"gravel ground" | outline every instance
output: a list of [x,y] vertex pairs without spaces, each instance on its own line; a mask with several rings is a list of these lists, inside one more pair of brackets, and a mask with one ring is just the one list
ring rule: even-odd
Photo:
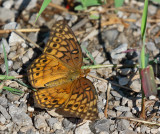
[[[0,97],[0,134],[75,134],[140,134],[160,134],[160,127],[157,125],[149,125],[136,121],[125,119],[126,118],[138,119],[141,111],[141,84],[138,69],[133,67],[132,65],[138,63],[140,42],[141,29],[140,31],[142,12],[144,3],[133,0],[126,0],[123,7],[116,13],[112,10],[113,6],[113,3],[109,3],[103,6],[89,8],[90,10],[94,10],[101,14],[101,20],[90,20],[86,12],[83,11],[79,13],[68,12],[49,6],[39,18],[36,24],[34,24],[35,19],[41,5],[42,1],[35,0],[29,1],[17,0],[0,0],[0,24],[1,30],[12,29],[21,29],[46,28],[50,29],[57,20],[66,19],[68,23],[76,35],[83,49],[85,47],[92,55],[96,64],[107,64],[111,65],[115,64],[119,65],[122,64],[127,66],[112,68],[112,66],[105,68],[92,69],[89,74],[101,78],[108,80],[106,81],[87,76],[87,78],[91,80],[96,88],[98,96],[98,103],[97,101],[99,119],[93,122],[79,120],[81,119],[59,117],[53,116],[53,113],[46,111],[46,110],[34,107],[34,104],[32,94],[33,91],[23,86],[14,80],[7,80],[3,81],[4,85],[10,87],[18,89],[24,92],[22,95],[16,95],[6,91],[2,91]],[[2,44],[4,44],[8,58],[9,74],[11,76],[23,75],[24,77],[18,80],[22,81],[28,85],[30,85],[26,76],[27,74],[27,68],[32,62],[36,58],[41,54],[41,51],[31,42],[14,32],[0,34],[0,73],[4,75],[6,71],[4,61]],[[151,2],[149,6],[148,15],[148,28],[146,32],[146,47],[152,59],[159,56],[160,34],[160,12],[159,5]],[[159,97],[151,96],[146,99],[146,121],[159,123],[160,121]],[[49,36],[49,32],[25,32],[24,35],[28,37],[31,41],[35,42],[43,48],[47,41]],[[86,59],[84,61],[84,65],[93,65],[93,61]],[[62,0],[56,1],[52,0],[53,3],[64,7]],[[105,116],[106,112],[105,111],[106,104],[108,104],[107,113],[108,117]],[[82,49],[85,58],[87,58],[86,50]],[[159,81],[159,74],[157,70],[156,76],[157,81]],[[155,19],[159,20],[156,23]],[[111,84],[108,83],[109,80]]]

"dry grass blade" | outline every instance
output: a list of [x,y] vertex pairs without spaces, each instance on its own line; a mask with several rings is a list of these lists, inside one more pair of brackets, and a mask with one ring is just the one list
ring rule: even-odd
[[49,30],[47,29],[42,29],[38,28],[36,29],[12,29],[0,30],[0,34],[4,34],[9,33],[14,31],[15,32],[22,32],[26,33],[31,32],[40,32],[38,31],[47,32]]
[[126,117],[116,117],[114,118],[120,119],[124,119],[137,122],[145,124],[154,125],[160,126],[160,124],[156,122],[151,122],[139,119],[132,118]]
[[108,108],[108,104],[110,93],[111,85],[112,84],[108,83],[107,96],[106,106],[104,112],[105,117],[107,118],[108,116],[107,112]]

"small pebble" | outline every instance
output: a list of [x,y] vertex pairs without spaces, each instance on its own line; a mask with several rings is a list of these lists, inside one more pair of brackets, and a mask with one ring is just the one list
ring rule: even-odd
[[156,98],[156,96],[152,95],[150,97],[149,95],[149,100],[155,100]]
[[126,77],[119,78],[119,81],[118,81],[120,85],[125,86],[123,85],[127,85],[130,79]]
[[112,45],[115,41],[118,36],[119,32],[115,29],[111,29],[113,30],[108,30],[103,32],[102,35],[102,39],[106,40],[107,39],[108,40],[110,45]]
[[75,129],[75,134],[93,134],[93,133],[90,129],[88,120],[87,122],[80,126]]
[[117,97],[122,98],[122,97],[119,93],[115,91],[111,91],[111,94],[115,97]]
[[36,115],[34,119],[34,124],[37,129],[43,129],[41,128],[45,129],[43,128],[47,127],[47,124],[44,117],[41,115]]
[[24,39],[15,33],[13,32],[11,32],[9,39],[9,46],[12,46],[26,42],[24,40]]
[[14,1],[12,0],[8,0],[4,1],[2,5],[3,5],[4,8],[9,9],[11,8],[14,3]]
[[149,4],[148,9],[148,11],[150,15],[154,15],[157,11],[157,7],[152,4]]
[[136,80],[132,80],[130,83],[130,87],[133,91],[137,92],[141,92],[141,84],[140,79],[135,79]]
[[127,50],[127,48],[128,44],[123,44],[121,45],[115,49],[111,51],[111,55],[112,59],[117,60],[119,60],[125,57],[126,53],[123,52]]
[[8,120],[12,119],[11,118],[11,117],[8,113],[5,107],[4,107],[0,105],[0,111],[4,117]]
[[10,21],[14,21],[15,17],[15,13],[14,10],[12,10],[5,8],[0,7],[0,18],[2,22]]
[[118,106],[114,108],[118,111],[124,112],[127,111],[130,111],[130,108],[128,107],[122,106]]
[[146,45],[147,49],[153,52],[157,49],[154,43],[152,42],[147,42]]
[[94,125],[94,127],[96,131],[96,133],[99,133],[105,131],[105,132],[109,132],[110,124],[110,120],[108,119],[104,119],[97,121]]
[[102,82],[98,82],[96,85],[96,86],[100,92],[106,92],[107,88],[108,87],[106,82],[100,81]]
[[131,68],[123,68],[125,69],[120,69],[119,71],[121,75],[125,75],[126,76],[127,75],[132,71]]

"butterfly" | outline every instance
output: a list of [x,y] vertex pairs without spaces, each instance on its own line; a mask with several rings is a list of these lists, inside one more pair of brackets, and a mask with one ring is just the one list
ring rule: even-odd
[[54,109],[65,117],[76,117],[87,120],[93,120],[97,119],[98,115],[97,106],[97,96],[96,91],[94,86],[90,80],[86,78],[87,70],[81,69],[82,64],[83,60],[82,53],[80,46],[74,34],[71,29],[68,25],[66,21],[60,20],[55,23],[50,32],[50,36],[42,54],[36,59],[34,61],[27,70],[28,76],[29,81],[36,90],[33,95],[35,104],[35,106],[39,107],[43,109],[47,109],[49,110]]

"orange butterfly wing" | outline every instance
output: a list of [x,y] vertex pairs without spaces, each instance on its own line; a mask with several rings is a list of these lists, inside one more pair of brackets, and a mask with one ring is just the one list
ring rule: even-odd
[[72,67],[81,69],[82,63],[82,59],[83,61],[82,52],[80,46],[74,34],[70,28],[67,24],[67,23],[68,22],[60,20],[62,21],[58,21],[52,28],[50,33],[50,37],[47,44],[46,45],[45,50],[44,48],[44,53],[55,56],[56,58],[62,60],[60,61],[64,62]]
[[71,91],[72,91],[71,95],[68,100],[64,105],[62,108],[56,110],[57,113],[62,114],[67,117],[77,117],[88,120],[94,120],[98,118],[97,103],[97,96],[95,91],[95,87],[93,85],[91,81],[83,77],[80,78],[74,81],[71,87]]
[[95,92],[95,89],[92,83],[87,79],[80,76],[81,72],[82,60],[82,54],[81,49],[72,31],[69,27],[65,21],[59,21],[52,27],[50,37],[42,55],[34,61],[32,65],[28,68],[28,74],[29,80],[32,85],[37,88],[42,87],[42,89],[38,89],[34,94],[35,105],[41,108],[51,109],[56,108],[58,113],[59,112],[64,115],[71,117],[76,117],[93,120],[97,118],[97,108],[96,104],[97,96]]

